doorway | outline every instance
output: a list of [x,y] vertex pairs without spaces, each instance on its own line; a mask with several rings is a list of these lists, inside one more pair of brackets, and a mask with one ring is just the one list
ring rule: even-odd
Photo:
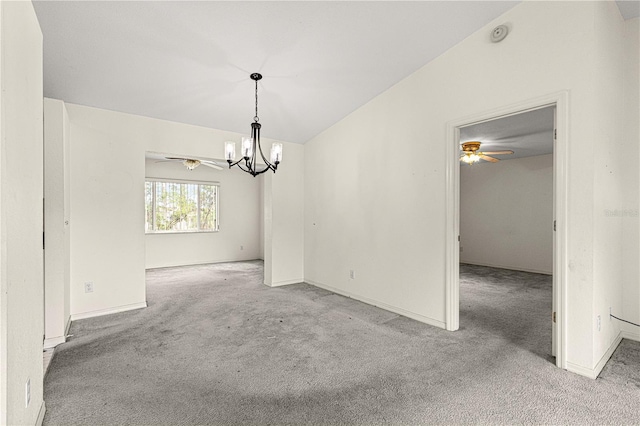
[[553,362],[552,332],[553,188],[553,138],[555,105],[466,126],[461,128],[460,197],[459,203],[460,221],[460,322],[462,327],[482,330],[490,335],[505,338],[512,344]]
[[[552,353],[556,358],[556,365],[565,369],[566,349],[565,316],[566,260],[565,245],[566,189],[566,153],[567,149],[568,95],[565,91],[556,94],[489,111],[448,123],[447,128],[447,195],[446,300],[446,329],[453,331],[460,327],[460,163],[460,139],[465,130],[481,124],[540,110],[553,111],[553,191],[552,200],[553,208],[552,221],[548,225],[553,231],[552,238],[552,257],[551,261],[552,277],[552,314],[548,320],[552,331]],[[503,151],[493,148],[485,151]]]

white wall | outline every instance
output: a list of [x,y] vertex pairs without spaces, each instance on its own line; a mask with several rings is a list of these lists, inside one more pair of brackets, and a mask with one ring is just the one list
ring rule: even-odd
[[553,154],[539,156],[503,160],[497,163],[480,163],[469,166],[461,164],[460,171],[460,227],[461,243],[460,262],[465,263],[549,274],[553,272]]
[[304,159],[304,145],[289,145],[287,149],[287,160],[286,167],[279,168],[277,173],[264,175],[263,204],[265,229],[263,238],[265,243],[264,257],[265,261],[265,274],[264,281],[266,285],[275,286],[297,283],[304,281]]
[[[624,123],[622,141],[626,147],[623,151],[626,160],[625,168],[629,174],[623,186],[624,192],[624,202],[621,209],[624,244],[622,252],[623,278],[623,289],[621,309],[622,318],[640,324],[640,252],[639,247],[640,233],[638,211],[639,207],[640,179],[638,164],[640,157],[628,154],[640,151],[640,67],[639,63],[640,41],[640,19],[636,18],[625,22],[624,53],[624,91],[623,95],[624,115]],[[640,340],[640,328],[623,323],[620,325],[626,337]]]
[[70,272],[69,196],[69,124],[67,112],[63,102],[51,99],[44,99],[44,174],[46,178],[44,185],[45,207],[45,315],[45,347],[53,347],[65,341],[65,334],[70,315],[69,296]]
[[[435,325],[445,326],[445,207],[446,123],[562,91],[569,91],[567,251],[567,367],[588,376],[594,373],[610,335],[594,334],[596,315],[606,313],[594,305],[595,269],[608,271],[620,265],[608,256],[595,256],[594,234],[598,233],[600,245],[613,246],[621,244],[619,233],[605,234],[594,219],[596,207],[615,183],[607,179],[594,181],[595,155],[602,146],[602,132],[595,129],[612,130],[615,112],[596,110],[601,84],[607,84],[609,77],[596,73],[609,58],[598,56],[596,25],[618,27],[620,23],[599,16],[612,13],[597,2],[523,2],[508,12],[307,143],[305,150],[305,278],[309,281],[394,310]],[[508,37],[496,45],[489,41],[490,29],[503,22],[513,27]],[[349,280],[349,269],[355,270],[355,280]],[[607,282],[611,286],[620,288],[621,282]]]
[[[42,35],[31,2],[4,2],[0,3],[0,84],[1,88],[0,107],[0,252],[0,424],[20,425],[35,424],[44,413],[42,352],[43,346],[43,252],[42,248],[43,200],[43,120]],[[30,380],[31,402],[25,407],[25,387]]]
[[[145,240],[157,236],[144,236],[144,202],[145,156],[146,151],[209,158],[224,158],[224,142],[228,140],[240,141],[239,134],[70,104],[66,104],[70,122],[71,170],[71,311],[73,319],[145,306]],[[277,173],[295,181],[302,181],[301,170],[294,166],[303,162],[302,147],[284,142],[284,160]],[[279,209],[272,215],[285,217],[289,209],[294,210],[291,214],[302,217],[301,194],[293,194],[283,201],[283,213]],[[282,281],[298,280],[297,271],[288,268],[295,258],[271,266],[276,274],[283,273]],[[288,181],[274,180],[277,190],[287,192]],[[83,282],[94,282],[94,293],[84,293]],[[301,245],[302,227],[290,242]],[[277,252],[290,249],[286,245],[269,248]],[[264,147],[267,151],[273,140],[263,139]],[[257,180],[245,173],[244,178],[252,181]]]
[[[623,102],[624,90],[624,23],[615,2],[596,2],[595,27],[595,54],[596,60],[594,72],[596,95],[594,104],[595,110],[595,119],[593,129],[594,146],[593,167],[594,204],[593,279],[593,360],[598,369],[603,367],[610,355],[609,350],[619,342],[620,323],[609,318],[609,309],[621,312],[623,281],[623,252],[624,244],[623,217],[609,214],[610,210],[623,209],[627,201],[624,197],[625,186],[632,172],[626,166],[627,149],[637,149],[637,141],[634,148],[624,141],[626,135],[623,129],[625,111]],[[598,316],[601,322],[601,328],[597,327]]]
[[191,172],[179,162],[157,162],[157,160],[146,160],[146,176],[150,177],[215,182],[219,183],[219,214],[220,228],[218,232],[208,233],[149,234],[145,235],[146,251],[146,268],[246,260],[260,258],[260,196],[262,175],[254,178],[236,168],[232,169],[215,170],[201,165]]

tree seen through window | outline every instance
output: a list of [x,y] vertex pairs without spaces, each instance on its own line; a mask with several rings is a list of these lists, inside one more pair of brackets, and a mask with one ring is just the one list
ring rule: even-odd
[[209,184],[158,181],[146,181],[145,186],[146,221],[145,226],[146,232],[177,232],[200,231],[218,231],[217,210],[218,186]]

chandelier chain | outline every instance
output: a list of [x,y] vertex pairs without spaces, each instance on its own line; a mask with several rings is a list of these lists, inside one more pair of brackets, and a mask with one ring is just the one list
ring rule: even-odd
[[257,123],[259,121],[258,112],[258,82],[256,79],[255,84],[255,112],[254,121]]

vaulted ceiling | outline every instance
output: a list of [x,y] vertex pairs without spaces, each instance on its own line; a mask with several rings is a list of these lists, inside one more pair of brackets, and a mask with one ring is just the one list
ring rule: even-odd
[[517,3],[476,1],[464,2],[437,1],[419,2],[146,2],[81,2],[34,2],[44,38],[45,96],[79,104],[248,134],[254,114],[254,83],[248,78],[251,72],[261,72],[264,77],[259,86],[259,113],[263,136],[298,143],[305,142],[442,53]]
[[415,71],[518,3],[513,1],[472,1],[348,2],[284,1],[280,2],[132,1],[44,1],[34,3],[44,38],[45,96],[79,104],[247,134],[254,115],[254,83],[248,78],[251,72],[261,72],[264,77],[259,86],[259,113],[263,136],[291,142],[304,143],[408,75]]

